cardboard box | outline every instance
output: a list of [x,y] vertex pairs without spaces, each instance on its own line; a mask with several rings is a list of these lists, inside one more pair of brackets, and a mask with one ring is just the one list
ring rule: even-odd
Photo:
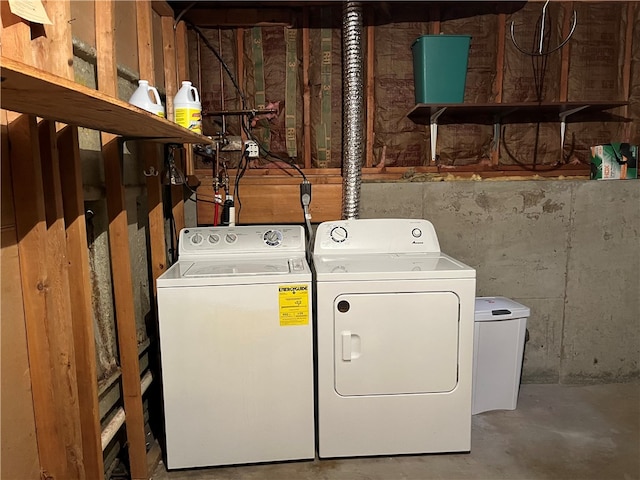
[[607,180],[610,179],[634,179],[638,178],[637,166],[638,156],[638,146],[627,143],[613,143],[609,144],[601,145],[591,147],[591,178]]

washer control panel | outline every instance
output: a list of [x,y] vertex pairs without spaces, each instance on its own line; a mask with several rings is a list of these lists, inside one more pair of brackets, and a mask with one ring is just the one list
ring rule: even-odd
[[185,228],[180,232],[179,243],[179,258],[195,257],[200,258],[204,256],[222,254],[266,254],[270,251],[295,252],[305,252],[305,233],[303,227],[298,225],[265,225],[261,226],[207,227],[197,227]]
[[421,219],[356,219],[324,222],[318,226],[315,238],[314,254],[383,253],[408,253],[419,252],[440,253],[440,247],[435,230],[431,222]]

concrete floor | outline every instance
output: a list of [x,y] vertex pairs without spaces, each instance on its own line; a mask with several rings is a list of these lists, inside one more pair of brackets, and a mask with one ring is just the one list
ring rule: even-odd
[[397,480],[456,479],[621,479],[628,480],[640,478],[640,384],[627,384],[577,386],[555,385],[522,385],[517,410],[486,412],[473,417],[472,452],[468,454],[423,455],[307,461],[175,471],[167,472],[162,462],[153,475],[154,480],[240,480],[279,480],[283,479],[308,480]]

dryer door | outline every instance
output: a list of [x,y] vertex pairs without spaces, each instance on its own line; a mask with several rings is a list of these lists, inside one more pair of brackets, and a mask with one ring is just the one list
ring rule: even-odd
[[343,396],[386,395],[420,393],[448,392],[454,389],[457,383],[458,363],[459,297],[453,292],[388,293],[342,294],[334,300],[334,341],[335,387],[337,393]]

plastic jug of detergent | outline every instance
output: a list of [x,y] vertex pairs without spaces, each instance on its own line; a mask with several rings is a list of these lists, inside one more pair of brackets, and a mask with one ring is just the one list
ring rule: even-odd
[[155,87],[149,86],[149,82],[146,80],[138,80],[139,86],[130,98],[129,103],[161,117],[165,118],[165,111],[160,99],[157,89]]
[[192,83],[188,81],[183,81],[181,87],[174,98],[174,119],[175,123],[196,133],[202,133],[201,114],[201,102],[196,88],[192,86]]

